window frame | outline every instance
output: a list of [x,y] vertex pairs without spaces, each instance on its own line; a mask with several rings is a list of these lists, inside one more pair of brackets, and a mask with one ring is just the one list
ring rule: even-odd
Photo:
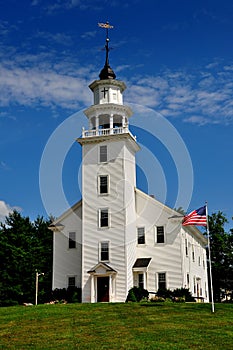
[[[146,242],[145,237],[145,227],[139,226],[141,227],[137,227],[137,244],[139,245],[143,245],[144,243],[144,246]],[[143,235],[139,235],[139,231],[142,230],[143,230]],[[143,237],[143,241],[141,243],[140,241]]]
[[189,256],[188,252],[189,254],[188,247],[188,240],[189,239],[185,238],[185,256],[187,257]]
[[[68,280],[67,285],[68,283],[68,288],[72,288],[76,287],[76,276],[68,276]],[[70,283],[71,279],[74,281],[74,285],[72,282],[72,284]]]
[[[157,225],[159,226],[155,226],[155,243],[158,244],[165,244],[165,226],[163,225]],[[161,237],[163,237],[163,242],[159,242],[160,239],[157,238],[160,237],[159,233],[158,234],[158,229],[161,229],[159,228],[163,228],[163,235]]]
[[[99,261],[104,262],[109,262],[110,260],[110,242],[108,241],[103,241],[99,242]],[[107,250],[105,251],[103,251],[103,245],[106,245],[107,246]],[[107,259],[104,259],[102,255],[102,254],[106,254],[107,251]]]
[[143,288],[144,290],[144,273],[138,273],[138,286],[139,288]]
[[[158,290],[161,289],[167,289],[167,276],[166,272],[158,272],[157,276],[158,280]],[[165,276],[164,281],[161,281],[161,277],[164,276],[164,278]],[[163,283],[164,285],[163,287],[159,286]]]
[[[98,213],[99,217],[99,228],[109,228],[110,226],[110,213],[109,208],[100,208]],[[107,213],[107,225],[104,225],[102,224],[104,219],[102,216],[103,213],[104,215],[104,212]]]
[[[70,231],[68,234],[68,249],[76,249],[77,245],[76,244],[76,232],[74,231]],[[74,237],[73,238],[70,236],[74,235]]]
[[187,285],[188,289],[190,286],[190,274],[188,273],[186,275]]
[[193,243],[192,246],[192,262],[195,262],[195,247]]
[[[109,193],[109,175],[104,175],[100,174],[102,175],[98,175],[98,194],[102,196],[110,194]],[[102,192],[101,189],[101,180],[102,178],[106,178],[106,187],[107,191],[106,192]]]
[[[108,160],[108,150],[107,145],[100,145],[99,148],[99,163],[106,163]],[[103,152],[104,151],[100,151],[103,150],[103,149],[107,150]],[[100,158],[104,156],[104,159]]]

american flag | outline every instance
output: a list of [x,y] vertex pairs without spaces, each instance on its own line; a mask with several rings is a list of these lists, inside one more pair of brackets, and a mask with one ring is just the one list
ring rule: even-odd
[[206,210],[206,206],[203,206],[198,209],[193,211],[189,214],[184,217],[182,224],[183,226],[192,225],[203,226],[207,226]]

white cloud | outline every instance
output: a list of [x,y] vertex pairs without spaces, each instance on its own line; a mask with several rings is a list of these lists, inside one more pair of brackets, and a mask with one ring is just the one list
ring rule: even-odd
[[70,36],[63,33],[55,33],[53,34],[49,32],[46,32],[38,31],[36,35],[37,38],[43,39],[52,43],[63,44],[61,45],[71,46],[73,43],[73,41],[71,37]]
[[13,210],[21,211],[22,210],[21,208],[16,206],[12,207],[4,201],[2,200],[0,200],[0,222],[4,222],[6,217],[12,212],[13,212]]
[[232,123],[233,117],[233,92],[232,73],[231,69],[232,65],[222,66],[218,62],[218,66],[209,64],[208,68],[204,68],[187,73],[185,70],[175,71],[162,71],[159,76],[142,77],[138,77],[133,80],[132,86],[127,91],[126,95],[129,102],[141,103],[153,108],[167,117],[173,117],[180,118],[186,122],[195,123],[202,125],[209,123],[215,124],[218,123],[228,124]]
[[85,39],[89,39],[95,37],[97,32],[95,29],[94,31],[90,31],[84,32],[81,36],[81,38]]
[[27,56],[22,64],[19,58],[12,62],[6,61],[0,64],[0,74],[1,78],[0,83],[0,91],[1,89],[0,102],[0,106],[6,106],[17,103],[18,105],[31,106],[36,105],[54,107],[60,107],[74,109],[81,105],[86,105],[91,103],[91,95],[88,89],[83,89],[83,86],[87,86],[89,82],[86,78],[86,76],[91,77],[91,71],[87,75],[86,72],[87,68],[81,68],[76,70],[72,70],[70,64],[68,70],[66,68],[66,62],[61,68],[61,64],[53,67],[51,64],[44,62],[42,64],[38,64],[36,58]]
[[[125,93],[125,102],[138,103],[152,108],[170,118],[179,118],[184,121],[201,125],[208,123],[232,124],[233,118],[233,98],[232,63],[214,62],[199,68],[175,71],[165,69],[157,75],[127,77],[126,82],[128,87]],[[12,105],[21,105],[31,107],[42,107],[51,108],[54,114],[57,108],[64,108],[74,111],[92,103],[92,95],[87,87],[89,83],[97,78],[97,69],[91,65],[78,63],[72,56],[60,56],[58,61],[53,52],[44,52],[37,55],[13,53],[13,47],[6,50],[1,50],[0,77],[0,106],[5,107]],[[120,66],[119,70],[128,72],[130,66]]]

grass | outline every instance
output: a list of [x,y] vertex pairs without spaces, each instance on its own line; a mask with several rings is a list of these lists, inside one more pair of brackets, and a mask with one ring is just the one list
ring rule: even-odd
[[194,349],[228,350],[233,348],[233,305],[217,304],[214,315],[209,304],[183,304],[131,303],[126,304],[77,304],[55,305],[41,305],[29,307],[24,306],[0,308],[0,349],[83,349],[87,350],[110,349],[128,349],[133,350],[140,349],[169,349],[173,350]]

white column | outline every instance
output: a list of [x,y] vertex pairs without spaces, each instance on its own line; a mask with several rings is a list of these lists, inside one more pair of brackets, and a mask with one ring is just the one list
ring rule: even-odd
[[110,275],[109,278],[109,300],[111,303],[112,299],[112,275]]
[[125,116],[123,114],[122,119],[122,127],[125,128]]
[[111,114],[110,117],[110,134],[113,134],[113,114]]
[[99,135],[99,115],[96,115],[96,124],[95,122],[96,126],[96,135]]
[[94,303],[95,301],[95,292],[94,279],[94,275],[91,275],[91,303]]
[[142,288],[147,289],[147,276],[146,272],[143,272],[143,283],[144,287]]

